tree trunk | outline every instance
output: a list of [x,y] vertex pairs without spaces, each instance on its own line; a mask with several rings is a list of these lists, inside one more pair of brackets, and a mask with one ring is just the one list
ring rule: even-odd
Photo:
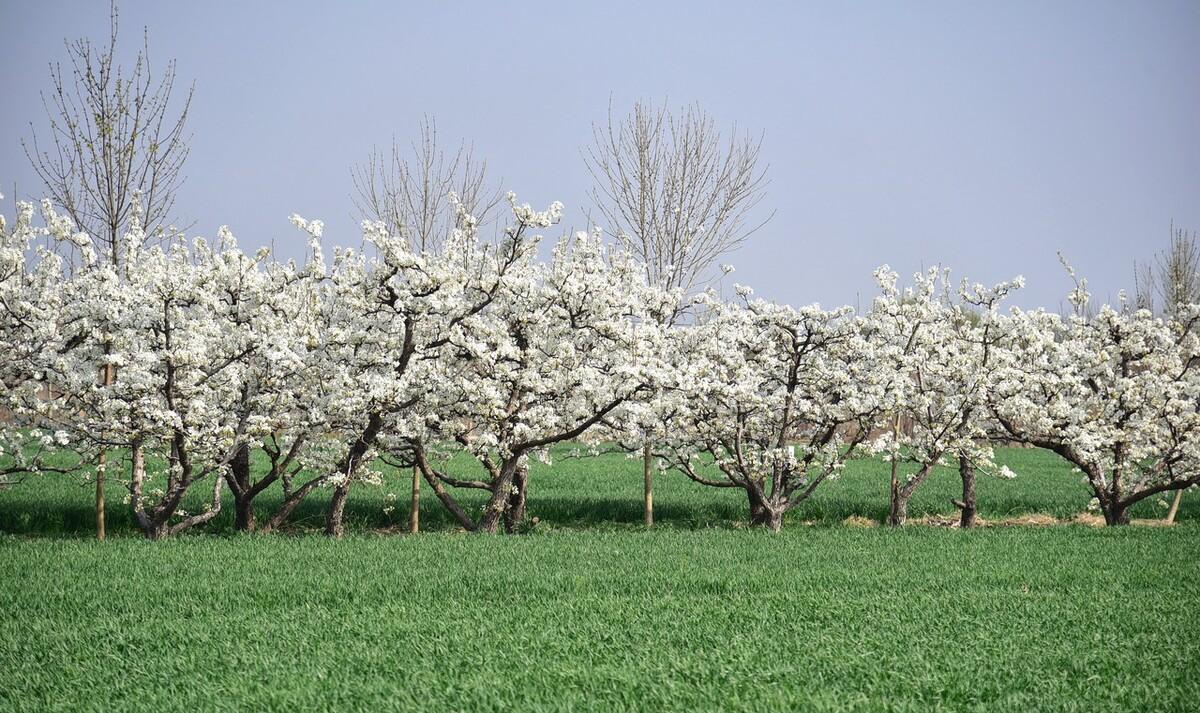
[[652,527],[654,523],[653,502],[653,487],[652,454],[650,444],[645,444],[643,451],[644,502],[644,523],[647,528]]
[[339,538],[344,535],[344,509],[350,487],[349,479],[335,487],[326,513],[325,534],[332,537]]
[[237,451],[230,465],[231,475],[239,487],[230,488],[233,493],[235,504],[235,530],[245,532],[254,531],[256,527],[256,520],[253,502],[253,496],[250,469],[250,451],[248,446],[243,445]]
[[[102,447],[99,452],[97,461],[95,503],[96,524],[97,540],[104,541],[106,537],[106,515],[105,492],[106,470],[108,459],[106,449]],[[101,385],[107,387],[112,383],[114,374],[110,365],[106,364],[100,369]],[[106,344],[103,352],[107,355],[111,349],[110,345]]]
[[[888,524],[892,526],[898,526],[906,516],[907,500],[903,503],[904,513],[898,513],[898,505],[901,499],[901,489],[898,476],[899,452],[893,454],[890,465],[890,481],[889,500],[890,508]],[[893,419],[892,430],[893,441],[898,442],[900,423],[900,415],[898,412]]]
[[422,472],[423,476],[438,499],[454,517],[463,528],[469,531],[477,531],[477,525],[450,494],[434,475]]
[[145,478],[145,459],[143,447],[140,443],[135,442],[130,448],[132,498],[131,503],[133,505],[135,518],[145,537],[151,540],[161,540],[169,535],[169,519],[172,508],[153,508],[147,511],[141,501],[142,488]]
[[1174,524],[1180,505],[1184,490],[1180,489],[1175,492],[1175,496],[1166,516],[1164,522],[1167,524]]
[[409,527],[410,534],[418,534],[420,529],[420,490],[421,476],[418,468],[415,465],[412,470],[412,482]]
[[273,515],[269,517],[260,530],[265,533],[275,531],[281,527],[309,493],[324,482],[325,477],[314,477],[296,489],[291,491]]
[[907,519],[908,504],[915,491],[929,476],[941,453],[937,453],[930,461],[923,464],[920,470],[908,478],[903,485],[900,484],[895,463],[893,465],[891,480],[891,503],[888,524],[893,527],[899,527],[904,525]]
[[130,451],[131,469],[130,478],[131,504],[135,520],[145,535],[149,538],[151,529],[150,514],[146,512],[142,498],[145,475],[143,450],[140,443],[134,442],[131,446]]
[[746,489],[750,505],[750,525],[757,527],[765,527],[776,533],[781,530],[784,509],[780,507],[774,507],[764,498],[760,497],[752,487]]
[[499,476],[492,485],[491,496],[485,505],[481,514],[476,531],[487,534],[495,534],[499,531],[500,523],[508,511],[510,498],[520,456],[512,456],[501,465]]
[[765,527],[776,533],[781,532],[783,514],[769,506],[765,506],[756,512],[752,513],[751,520],[751,525],[758,527]]
[[341,537],[344,533],[343,517],[345,504],[353,478],[364,457],[374,444],[383,425],[383,414],[373,412],[369,417],[365,428],[356,439],[339,465],[337,472],[345,475],[345,480],[335,488],[327,511],[325,533],[333,537]]
[[904,525],[907,519],[907,508],[911,493],[902,488],[893,487],[888,524],[890,527],[900,527]]
[[1128,510],[1128,505],[1114,499],[1107,507],[1103,507],[1103,512],[1107,526],[1113,526],[1128,525],[1130,521]]
[[254,532],[257,526],[252,497],[243,497],[235,496],[235,530],[243,532]]
[[168,523],[155,521],[149,529],[145,530],[145,534],[148,539],[155,541],[164,539],[168,537],[170,529]]
[[513,491],[509,498],[507,508],[505,512],[505,528],[507,533],[512,534],[517,531],[525,516],[527,500],[528,472],[527,464],[518,467],[514,474],[513,481]]
[[105,506],[105,480],[107,464],[107,451],[102,447],[98,455],[96,474],[95,507],[96,535],[98,541],[104,541],[106,537]]
[[976,472],[969,458],[959,457],[959,468],[962,485],[962,493],[960,523],[961,528],[970,528],[976,525],[976,497],[975,490]]

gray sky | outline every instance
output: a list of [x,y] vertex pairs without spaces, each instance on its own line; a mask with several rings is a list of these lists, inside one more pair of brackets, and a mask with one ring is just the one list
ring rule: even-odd
[[[443,141],[468,139],[510,189],[536,206],[562,199],[572,224],[582,227],[589,177],[579,155],[594,121],[604,120],[610,95],[620,109],[640,98],[700,103],[721,121],[763,132],[771,182],[764,206],[777,210],[774,220],[733,257],[737,281],[752,285],[761,297],[796,303],[869,303],[872,268],[886,262],[904,273],[938,262],[985,283],[1024,273],[1029,283],[1018,304],[1058,307],[1069,286],[1054,254],[1064,250],[1101,298],[1131,285],[1131,262],[1165,246],[1169,223],[1200,230],[1200,2],[876,3],[539,2],[501,3],[164,2],[125,0],[121,5],[125,46],[135,50],[142,25],[148,25],[155,58],[177,57],[179,77],[197,83],[191,118],[192,151],[177,213],[206,236],[228,223],[246,246],[274,241],[284,255],[300,254],[303,241],[286,220],[291,212],[326,220],[329,241],[358,244],[349,168],[377,146],[414,137],[423,112],[436,115]],[[0,1],[0,185],[10,214],[14,183],[21,198],[42,192],[22,153],[19,140],[46,120],[37,94],[48,86],[48,62],[64,59],[63,37],[106,37],[107,2]]]

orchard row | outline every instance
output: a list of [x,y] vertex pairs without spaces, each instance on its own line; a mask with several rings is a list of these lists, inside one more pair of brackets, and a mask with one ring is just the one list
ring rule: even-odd
[[[360,248],[326,248],[321,223],[292,216],[311,241],[306,260],[281,262],[264,249],[245,253],[225,228],[211,241],[145,233],[136,219],[117,246],[104,252],[50,205],[20,204],[13,226],[0,226],[0,475],[13,481],[30,472],[121,481],[139,528],[151,539],[172,535],[212,520],[229,488],[240,528],[270,531],[284,527],[295,508],[319,489],[330,490],[325,530],[338,536],[349,490],[380,481],[379,462],[413,469],[464,529],[481,532],[515,531],[525,517],[529,458],[549,460],[550,447],[561,442],[614,443],[703,485],[744,490],[751,523],[778,530],[786,514],[855,457],[883,457],[892,468],[890,524],[903,525],[908,501],[938,464],[958,467],[963,479],[962,524],[973,525],[975,475],[1017,476],[993,462],[993,443],[1020,442],[1051,449],[1075,466],[1109,525],[1127,523],[1129,507],[1143,499],[1200,483],[1200,306],[1179,304],[1166,319],[1124,305],[1092,307],[1082,279],[1070,295],[1074,315],[1007,307],[1003,302],[1022,280],[994,285],[951,284],[949,273],[933,269],[902,285],[886,266],[875,272],[880,292],[866,312],[764,302],[740,285],[728,299],[712,291],[690,296],[660,286],[621,238],[581,232],[557,241],[547,260],[539,257],[540,232],[557,224],[562,206],[536,211],[509,195],[513,220],[497,241],[482,238],[474,217],[454,199],[453,227],[435,249],[417,251],[381,223],[365,222]],[[185,495],[197,489],[212,499],[199,513],[181,510]],[[473,456],[473,473],[448,472],[446,463],[460,451]],[[465,488],[486,491],[484,507],[464,507],[455,495]],[[284,490],[270,513],[255,507],[255,497],[272,487]],[[263,450],[270,467],[251,471],[250,451]]]

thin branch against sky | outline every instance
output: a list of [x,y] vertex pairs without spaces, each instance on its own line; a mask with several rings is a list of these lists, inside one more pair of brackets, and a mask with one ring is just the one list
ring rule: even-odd
[[[1184,2],[854,4],[832,7],[786,2],[748,9],[715,2],[688,4],[686,13],[670,3],[524,3],[519,6],[358,3],[332,11],[324,2],[183,5],[131,0],[122,3],[122,24],[132,38],[149,25],[156,50],[176,58],[179,76],[196,80],[197,98],[190,111],[188,180],[174,207],[204,235],[227,223],[242,240],[301,256],[305,245],[286,220],[294,211],[326,220],[330,237],[351,245],[359,241],[350,170],[376,147],[419,140],[422,116],[437,115],[439,133],[486,150],[489,173],[534,205],[563,200],[569,225],[580,229],[595,211],[587,194],[592,179],[579,157],[612,100],[622,110],[645,97],[679,106],[700,103],[722,127],[736,123],[762,132],[762,159],[771,166],[771,182],[758,210],[775,218],[728,259],[760,296],[796,303],[842,304],[873,293],[870,271],[883,261],[908,274],[923,264],[942,264],[983,283],[1023,273],[1029,280],[1017,303],[1057,305],[1067,290],[1054,251],[1064,251],[1102,295],[1133,288],[1130,265],[1160,247],[1164,226],[1200,227],[1200,143],[1194,140],[1195,117],[1200,114],[1200,4]],[[65,61],[62,37],[105,38],[107,4],[48,1],[0,4],[0,22],[22,29],[0,45],[0,183],[10,200],[43,193],[20,148],[30,120],[40,119],[49,63]]]

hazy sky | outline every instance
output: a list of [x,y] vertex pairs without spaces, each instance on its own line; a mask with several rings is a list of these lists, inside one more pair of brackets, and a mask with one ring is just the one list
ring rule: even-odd
[[[579,156],[595,121],[604,120],[610,96],[620,109],[640,98],[700,103],[721,121],[763,132],[771,182],[764,206],[777,210],[774,220],[729,260],[760,296],[795,303],[868,303],[872,268],[885,262],[906,273],[937,262],[986,283],[1024,273],[1029,282],[1019,304],[1058,306],[1068,286],[1054,253],[1063,249],[1102,297],[1130,284],[1131,262],[1165,246],[1170,223],[1200,230],[1200,2],[875,3],[425,2],[175,2],[125,0],[121,5],[125,46],[135,49],[143,24],[149,27],[154,58],[176,57],[180,78],[196,80],[191,119],[192,151],[177,212],[205,236],[227,223],[247,246],[274,241],[284,254],[298,254],[304,242],[286,220],[291,212],[326,220],[329,241],[358,244],[349,168],[377,146],[413,137],[424,112],[436,115],[443,140],[471,140],[506,187],[537,206],[562,199],[570,222],[581,227],[590,178]],[[48,86],[48,62],[64,59],[63,37],[105,38],[108,2],[0,2],[0,185],[10,214],[13,194],[36,197],[42,192],[21,151],[20,140],[45,121],[38,94]]]

